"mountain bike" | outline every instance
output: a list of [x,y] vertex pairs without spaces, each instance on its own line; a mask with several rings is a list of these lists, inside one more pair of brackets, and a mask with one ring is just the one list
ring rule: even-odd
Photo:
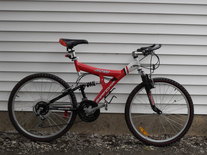
[[[189,129],[192,123],[194,111],[192,99],[187,91],[182,85],[177,82],[167,78],[152,78],[152,72],[160,66],[160,61],[159,56],[154,52],[162,46],[158,44],[140,48],[132,52],[133,61],[120,70],[113,70],[93,67],[83,63],[79,62],[74,49],[76,45],[89,43],[85,40],[63,39],[59,40],[60,44],[67,48],[67,53],[65,56],[73,61],[78,75],[75,85],[70,85],[61,78],[55,75],[47,73],[38,73],[27,76],[17,83],[11,92],[8,103],[9,117],[16,130],[23,135],[31,140],[49,142],[61,136],[71,128],[77,115],[85,122],[93,122],[99,117],[101,108],[108,109],[108,106],[116,96],[113,95],[110,100],[107,98],[114,89],[115,85],[130,72],[137,70],[142,79],[141,83],[137,85],[129,95],[125,107],[125,119],[128,127],[134,136],[147,145],[162,146],[169,145],[181,139]],[[101,86],[101,90],[93,100],[88,99],[85,90],[88,87],[92,87],[98,84]],[[80,82],[83,77],[88,75],[94,75],[100,79],[99,84],[95,81],[85,82]],[[79,90],[82,98],[78,103],[74,92]],[[150,58],[148,66],[141,64],[146,57]],[[150,73],[146,74],[143,68],[149,69]],[[156,58],[156,63],[151,60]]]

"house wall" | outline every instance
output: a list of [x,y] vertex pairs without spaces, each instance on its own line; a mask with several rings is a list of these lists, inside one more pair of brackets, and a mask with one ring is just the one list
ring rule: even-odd
[[[161,61],[161,66],[155,71],[154,76],[159,76],[170,78],[175,80],[182,84],[190,93],[194,102],[196,114],[207,114],[207,27],[207,1],[203,0],[126,0],[58,0],[22,0],[14,1],[6,0],[0,2],[0,110],[7,110],[7,102],[10,91],[19,80],[32,73],[45,72],[56,74],[71,84],[76,80],[77,76],[74,66],[69,60],[64,57],[65,52],[65,48],[58,43],[59,38],[86,39],[91,44],[85,45],[79,45],[75,48],[80,61],[98,67],[114,69],[121,69],[131,61],[132,61],[131,52],[142,46],[146,46],[155,43],[163,44],[162,48],[155,52],[159,54]],[[134,72],[120,82],[113,93],[119,99],[114,99],[108,110],[102,112],[117,113],[123,113],[125,104],[127,97],[131,91],[140,81],[140,77]],[[93,99],[99,88],[92,88],[87,90],[89,99]],[[80,94],[76,93],[78,99],[80,99]]]

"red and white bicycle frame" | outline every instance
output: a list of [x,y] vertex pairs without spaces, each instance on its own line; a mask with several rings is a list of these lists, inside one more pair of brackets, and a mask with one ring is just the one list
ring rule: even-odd
[[[79,62],[77,58],[77,56],[75,60],[73,60],[75,65],[76,71],[77,71],[79,75],[81,75],[80,71],[83,71],[94,75],[99,76],[100,80],[100,83],[102,87],[101,91],[98,94],[94,100],[94,102],[99,103],[110,91],[118,82],[130,72],[134,71],[136,69],[141,69],[140,67],[140,63],[138,58],[135,58],[134,61],[129,64],[124,68],[121,70],[113,70],[98,68],[87,65]],[[104,80],[104,77],[112,77],[110,81],[106,83]],[[75,53],[73,53],[73,57],[75,57]]]

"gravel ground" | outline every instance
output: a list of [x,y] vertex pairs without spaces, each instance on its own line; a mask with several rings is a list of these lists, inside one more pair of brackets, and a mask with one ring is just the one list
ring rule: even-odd
[[12,154],[47,154],[54,155],[63,154],[82,155],[83,153],[86,155],[103,155],[108,154],[106,155],[132,154],[130,155],[137,154],[141,155],[148,154],[153,154],[153,155],[161,153],[165,155],[174,154],[197,154],[195,155],[203,154],[207,154],[207,137],[185,136],[181,141],[167,147],[162,147],[162,148],[151,146],[147,146],[143,144],[131,135],[120,136],[110,135],[99,135],[95,134],[91,135],[87,135],[71,133],[68,132],[66,135],[50,143],[34,142],[27,139],[17,133],[0,133],[0,153],[7,154],[7,155]]

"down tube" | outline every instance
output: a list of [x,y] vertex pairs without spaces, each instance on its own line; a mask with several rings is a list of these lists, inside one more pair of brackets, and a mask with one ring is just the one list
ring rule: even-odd
[[114,78],[109,81],[102,89],[99,93],[94,100],[97,104],[103,99],[114,86],[125,76],[126,76],[125,72],[123,71],[125,70],[123,70],[118,78],[114,80]]

